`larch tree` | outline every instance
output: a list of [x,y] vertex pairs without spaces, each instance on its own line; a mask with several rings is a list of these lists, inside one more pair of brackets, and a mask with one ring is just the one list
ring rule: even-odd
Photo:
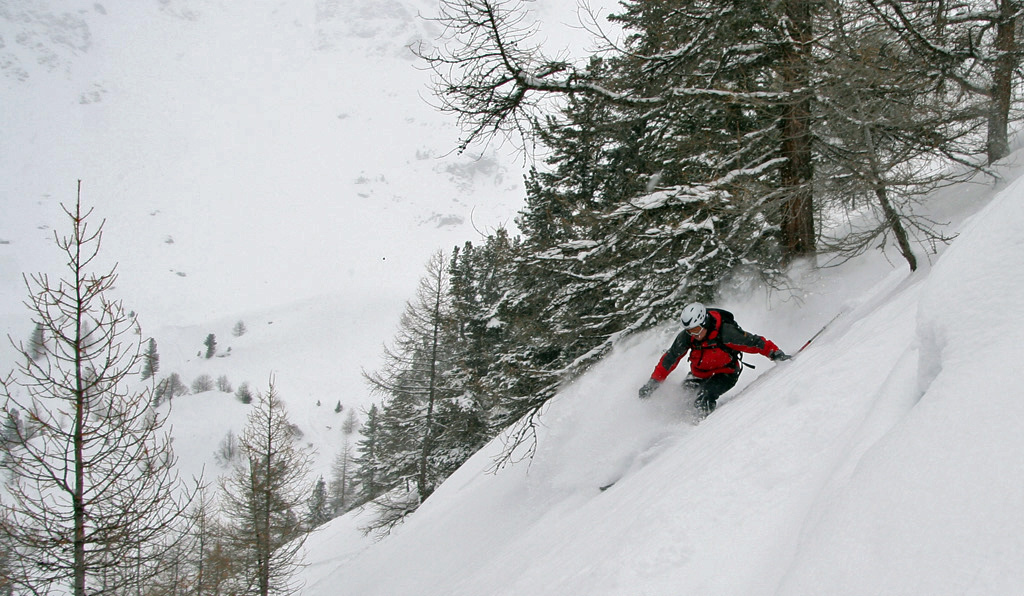
[[383,521],[377,529],[391,527],[426,499],[445,476],[436,459],[439,436],[443,430],[437,420],[442,405],[456,397],[448,373],[452,368],[452,324],[448,269],[444,255],[439,251],[432,256],[418,286],[415,298],[408,302],[395,337],[385,349],[383,365],[378,371],[364,374],[371,390],[384,397],[374,446],[376,461],[381,473],[374,479],[389,489],[375,500]]
[[295,427],[290,422],[272,380],[266,393],[260,393],[239,442],[239,453],[233,470],[222,482],[222,512],[225,519],[229,548],[236,560],[235,593],[261,596],[294,594],[298,591],[295,574],[300,565],[298,557],[305,535],[305,509],[313,486],[308,477],[311,457],[297,442]]
[[26,358],[0,384],[6,414],[20,413],[20,423],[8,425],[14,440],[2,441],[9,476],[0,525],[3,542],[9,549],[7,577],[19,593],[44,594],[54,591],[82,596],[133,592],[147,584],[173,550],[178,525],[196,488],[189,488],[178,478],[170,439],[164,428],[167,415],[153,408],[148,393],[132,391],[128,380],[139,372],[141,334],[135,317],[109,296],[117,277],[114,270],[95,274],[104,225],[91,226],[90,211],[82,212],[80,182],[77,202],[64,210],[70,222],[70,234],[55,239],[68,265],[58,281],[43,273],[25,277],[29,295],[26,303],[45,337],[41,353],[32,359],[31,347],[15,346]]
[[1024,10],[1024,3],[1020,0],[858,0],[871,10],[873,19],[898,34],[901,40],[930,67],[929,74],[952,89],[946,99],[955,101],[983,120],[986,126],[985,151],[988,164],[1008,156],[1010,149],[1009,138],[1015,94],[1019,93],[1019,67],[1022,55],[1020,25]]

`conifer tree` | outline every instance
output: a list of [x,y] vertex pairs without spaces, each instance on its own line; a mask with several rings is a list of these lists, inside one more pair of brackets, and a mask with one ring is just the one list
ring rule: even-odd
[[353,503],[355,490],[356,476],[356,464],[353,454],[352,438],[357,430],[359,424],[354,411],[349,409],[341,428],[343,439],[341,451],[337,455],[332,465],[332,474],[329,486],[329,499],[331,512],[336,515],[347,511]]
[[332,519],[332,514],[328,496],[327,483],[321,475],[315,483],[311,494],[308,501],[308,509],[306,519],[306,523],[308,530],[312,530],[326,523]]
[[211,333],[206,338],[203,343],[206,348],[205,356],[206,360],[211,358],[215,355],[216,351],[217,342],[216,341],[215,335]]
[[157,345],[155,339],[151,338],[148,342],[147,347],[143,355],[141,378],[144,380],[153,378],[159,370],[159,355],[157,351]]
[[383,465],[380,453],[379,443],[380,427],[380,409],[377,404],[372,404],[369,409],[365,411],[365,421],[361,430],[361,439],[357,442],[354,463],[356,467],[355,475],[359,493],[358,501],[363,502],[372,501],[382,494],[386,489],[383,478]]
[[331,467],[331,480],[329,486],[329,510],[334,516],[343,513],[349,509],[353,502],[354,489],[355,465],[351,444],[346,440],[342,447],[340,452],[336,455]]
[[415,298],[408,302],[395,338],[385,349],[384,365],[378,371],[364,374],[372,390],[384,397],[374,446],[381,469],[374,479],[391,490],[375,501],[384,522],[381,527],[389,528],[426,499],[446,476],[446,470],[439,468],[437,457],[440,437],[443,431],[437,417],[443,405],[457,396],[450,374],[453,368],[453,324],[447,263],[442,253],[437,251],[429,261],[426,274],[421,278]]
[[45,355],[45,331],[43,326],[41,323],[37,323],[34,328],[27,351],[31,359],[37,360]]
[[[517,269],[517,259],[523,254],[518,240],[512,239],[504,228],[497,228],[480,247],[470,242],[453,252],[450,267],[452,281],[450,290],[455,334],[453,338],[453,368],[448,374],[449,382],[460,397],[444,405],[441,442],[452,471],[496,432],[518,417],[511,407],[514,388],[515,355],[518,351],[514,329],[529,323],[528,318],[515,319],[509,303],[516,295],[517,282],[522,279]],[[534,290],[545,284],[545,280],[537,279],[530,285]]]
[[365,376],[371,388],[386,397],[381,419],[382,441],[380,446],[393,463],[391,472],[392,482],[412,480],[415,484],[419,500],[425,500],[434,489],[434,477],[427,463],[437,434],[435,414],[439,401],[450,398],[450,389],[444,385],[444,373],[451,363],[447,338],[451,325],[447,270],[443,255],[438,251],[429,261],[426,274],[422,277],[414,299],[408,302],[392,345],[386,348],[384,366],[379,370]]

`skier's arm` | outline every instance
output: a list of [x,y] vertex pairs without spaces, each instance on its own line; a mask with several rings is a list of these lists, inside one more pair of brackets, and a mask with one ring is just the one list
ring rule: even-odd
[[639,390],[639,397],[642,399],[649,397],[661,384],[676,367],[689,349],[689,338],[685,331],[678,336],[671,347],[662,357],[655,368],[650,378]]
[[670,348],[659,361],[650,378],[660,383],[664,381],[667,377],[677,366],[688,351],[690,346],[690,342],[688,334],[684,330],[676,339]]
[[747,353],[759,354],[774,360],[774,353],[783,353],[775,343],[761,336],[746,332],[737,325],[727,323],[722,325],[721,334],[722,342],[731,349]]

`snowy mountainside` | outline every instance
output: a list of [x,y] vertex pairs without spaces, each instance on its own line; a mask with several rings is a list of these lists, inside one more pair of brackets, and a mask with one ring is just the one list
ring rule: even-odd
[[[341,445],[339,400],[346,410],[359,410],[371,402],[360,370],[374,369],[432,252],[454,247],[512,221],[523,200],[523,157],[498,142],[457,155],[458,132],[449,117],[438,113],[427,103],[429,75],[410,53],[411,44],[436,38],[436,24],[420,17],[437,12],[435,0],[29,0],[0,0],[0,315],[0,335],[21,342],[32,334],[22,275],[43,272],[55,278],[65,272],[52,238],[69,230],[59,204],[73,204],[80,179],[84,206],[94,208],[93,227],[106,220],[98,273],[117,263],[116,297],[139,316],[143,337],[157,340],[162,377],[176,372],[187,386],[202,374],[264,392],[271,376],[306,444],[317,451],[316,472],[325,474]],[[228,431],[240,432],[247,410],[229,393],[214,391],[176,398],[170,415],[183,476],[217,473],[212,453]],[[578,38],[571,3],[545,1],[530,4],[549,40]],[[218,356],[209,360],[197,356],[210,332],[218,339]],[[12,370],[13,349],[0,340],[0,372]],[[238,320],[249,330],[237,339],[230,332]]]
[[[469,461],[399,528],[377,543],[357,531],[368,512],[357,512],[335,521],[311,538],[304,596],[326,596],[338,593],[446,595],[606,595],[1014,594],[1024,582],[1024,520],[1018,508],[1024,493],[1024,402],[1011,363],[1022,340],[1024,250],[1018,236],[1024,221],[1024,184],[1017,168],[1008,184],[983,210],[969,217],[951,246],[913,275],[875,252],[836,268],[805,272],[801,302],[755,296],[724,302],[745,326],[794,351],[837,312],[840,316],[798,359],[776,365],[760,358],[712,416],[696,427],[689,426],[678,393],[679,371],[647,402],[635,394],[677,329],[660,329],[623,341],[609,356],[553,399],[545,411],[534,460],[491,472],[492,459],[503,446],[499,439]],[[978,196],[977,185],[944,191],[938,211],[967,213],[990,199],[965,206],[961,196]]]
[[406,3],[345,2],[264,0],[243,4],[193,0],[35,2],[10,0],[0,10],[0,61],[3,71],[2,207],[14,216],[0,223],[4,268],[13,272],[48,269],[45,247],[62,222],[57,203],[74,201],[76,180],[83,179],[83,199],[108,221],[105,257],[122,265],[120,290],[150,325],[193,323],[327,293],[384,296],[396,318],[431,252],[478,237],[475,231],[509,223],[522,199],[521,169],[513,156],[495,153],[452,155],[458,131],[423,100],[428,74],[417,68],[407,45],[415,38],[431,35],[428,24],[415,16],[430,2]]
[[[369,398],[364,389],[350,390],[354,379],[360,379],[362,363],[368,359],[359,342],[346,342],[346,338],[374,334],[384,322],[372,312],[376,304],[355,304],[346,296],[325,296],[204,324],[164,328],[155,332],[161,361],[160,378],[176,373],[187,386],[204,374],[217,381],[223,376],[230,384],[230,391],[216,390],[174,398],[168,422],[174,426],[174,445],[183,477],[197,476],[204,472],[209,482],[223,471],[217,467],[214,455],[229,430],[239,437],[250,409],[238,400],[236,394],[244,382],[253,393],[266,392],[272,379],[291,419],[302,434],[300,443],[314,454],[313,479],[320,474],[329,480],[331,464],[345,444],[341,426],[351,409],[359,416]],[[217,344],[215,357],[205,358],[205,337],[214,333]],[[246,332],[237,338],[233,330],[240,321]]]

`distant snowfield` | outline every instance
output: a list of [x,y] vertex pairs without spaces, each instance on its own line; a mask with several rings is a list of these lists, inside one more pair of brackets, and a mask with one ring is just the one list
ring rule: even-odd
[[[436,10],[433,0],[258,0],[242,3],[196,0],[11,0],[0,4],[0,213],[0,332],[18,339],[30,333],[21,274],[62,271],[52,235],[69,229],[58,204],[73,204],[79,179],[85,206],[94,208],[93,225],[106,220],[102,264],[119,266],[118,298],[139,314],[144,333],[161,342],[181,326],[224,338],[236,319],[266,318],[266,311],[301,310],[316,301],[326,321],[311,320],[299,333],[316,335],[318,341],[294,347],[320,366],[318,377],[290,366],[282,355],[250,381],[264,381],[276,369],[284,398],[318,383],[326,398],[361,407],[371,401],[358,371],[377,366],[381,345],[390,338],[431,253],[481,239],[480,233],[512,222],[523,200],[523,161],[500,144],[455,155],[458,133],[452,121],[427,104],[429,76],[412,57],[410,44],[437,36],[436,26],[416,16]],[[164,353],[165,370],[189,367]],[[0,364],[10,357],[9,345],[2,342]]]
[[458,134],[451,121],[426,103],[428,74],[419,69],[407,45],[435,34],[430,24],[415,17],[432,2],[259,1],[242,5],[199,0],[84,2],[7,2],[0,23],[4,105],[0,197],[6,216],[0,226],[2,273],[14,273],[52,264],[41,252],[60,221],[58,203],[74,201],[76,180],[83,179],[83,200],[107,221],[106,258],[120,263],[123,294],[151,325],[191,323],[329,293],[381,297],[395,318],[433,250],[447,249],[511,221],[523,198],[521,163],[505,153],[454,155]]

